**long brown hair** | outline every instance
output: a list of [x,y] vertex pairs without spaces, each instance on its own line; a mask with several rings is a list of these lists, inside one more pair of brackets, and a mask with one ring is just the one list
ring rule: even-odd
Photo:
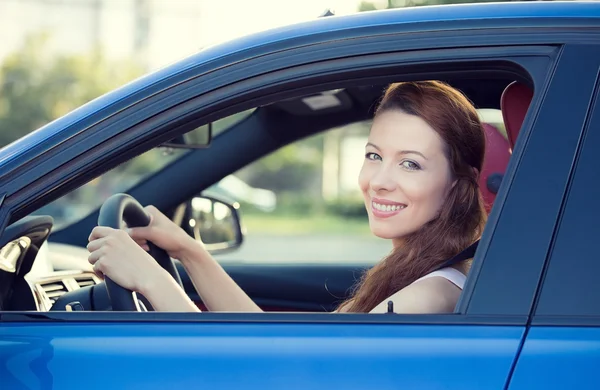
[[439,81],[393,83],[386,91],[375,113],[375,118],[382,112],[390,110],[399,110],[407,114],[420,117],[437,132],[444,142],[446,156],[449,162],[453,177],[457,182],[450,191],[437,216],[418,230],[404,238],[402,247],[396,248],[383,260],[364,274],[362,278],[356,286],[352,297],[340,305],[345,311],[356,312],[368,312],[384,300],[421,277],[438,268],[445,262],[465,249],[480,237],[486,222],[487,215],[478,185],[478,177],[483,165],[485,150],[485,133],[477,112],[469,100],[457,90]]

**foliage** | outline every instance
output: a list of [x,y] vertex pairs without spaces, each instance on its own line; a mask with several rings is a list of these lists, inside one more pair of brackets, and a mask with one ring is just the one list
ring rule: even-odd
[[341,197],[337,199],[327,202],[327,212],[332,215],[348,219],[356,219],[365,220],[368,216],[363,199],[359,197]]
[[132,61],[109,62],[98,48],[88,55],[70,55],[52,56],[48,46],[49,34],[36,34],[28,37],[21,48],[7,57],[0,67],[0,147],[5,145],[107,92],[141,75],[144,70]]
[[299,193],[307,194],[312,191],[315,195],[320,193],[321,167],[323,158],[322,147],[322,134],[289,145],[253,163],[236,174],[243,180],[253,187],[269,189],[278,194],[289,193]]

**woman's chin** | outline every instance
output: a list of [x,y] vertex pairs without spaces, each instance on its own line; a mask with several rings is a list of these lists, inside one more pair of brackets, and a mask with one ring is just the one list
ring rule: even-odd
[[379,238],[383,239],[387,239],[396,241],[401,239],[406,236],[411,232],[404,229],[398,229],[397,225],[395,226],[375,220],[375,221],[370,219],[369,224],[372,234]]
[[370,224],[371,231],[376,237],[384,239],[396,239],[400,236],[397,231],[392,231],[391,229],[379,226],[375,226],[372,224]]

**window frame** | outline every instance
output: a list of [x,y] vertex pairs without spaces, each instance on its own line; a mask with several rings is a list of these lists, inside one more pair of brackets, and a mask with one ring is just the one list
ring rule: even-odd
[[[286,314],[285,321],[310,322],[317,321],[418,323],[481,324],[517,325],[526,323],[528,313],[522,313],[517,310],[510,310],[511,302],[495,302],[496,306],[489,306],[487,311],[483,311],[479,308],[491,296],[475,291],[481,288],[481,279],[490,282],[496,289],[505,284],[490,279],[489,270],[502,263],[502,250],[500,246],[490,247],[502,240],[497,238],[498,232],[508,228],[507,213],[514,213],[521,210],[517,206],[523,197],[527,198],[523,191],[516,193],[512,187],[517,187],[527,181],[527,167],[535,167],[536,158],[544,155],[541,147],[543,140],[538,129],[542,126],[533,120],[541,108],[544,113],[543,120],[550,122],[557,119],[558,114],[551,111],[540,98],[548,88],[551,97],[568,102],[568,97],[560,96],[553,86],[559,81],[564,81],[565,68],[573,64],[564,61],[565,56],[563,51],[556,69],[550,72],[548,67],[555,61],[554,55],[555,51],[550,47],[526,47],[505,47],[499,46],[456,50],[418,50],[403,54],[409,63],[411,57],[416,64],[423,63],[425,55],[431,61],[437,56],[437,61],[444,65],[457,63],[456,54],[460,53],[461,59],[466,62],[484,56],[505,60],[521,66],[529,71],[536,86],[536,92],[532,106],[505,178],[507,184],[503,186],[496,201],[500,206],[493,209],[488,226],[492,227],[487,229],[474,262],[473,273],[463,293],[464,298],[458,315],[448,315],[414,316],[406,315],[378,316],[354,314],[331,314],[324,316],[317,314]],[[135,126],[132,130],[98,145],[94,150],[94,155],[113,150],[105,156],[105,160],[137,140],[139,151],[146,144],[140,141],[140,132],[144,132],[143,140],[149,139],[161,130],[159,123],[167,123],[172,116],[182,114],[182,110],[178,107],[149,120],[150,131],[142,125]],[[351,69],[359,64],[373,72],[373,66],[386,69],[385,62],[374,62],[375,58],[391,59],[396,57],[394,68],[402,68],[402,62],[392,53],[370,57],[342,58],[336,66],[332,61],[307,65],[303,69],[309,74],[308,79],[315,80],[315,70],[323,66],[330,69],[338,67],[331,77],[339,81],[340,69]],[[144,322],[151,318],[163,321],[220,321],[223,315],[215,313],[205,313],[201,316],[173,315],[166,313],[152,313],[139,318]],[[63,318],[65,313],[52,312],[48,313],[4,313],[0,314],[2,321],[33,319],[47,320]],[[276,82],[277,78],[291,69],[286,69],[270,75],[279,92],[264,93],[258,100],[252,100],[253,104],[262,99],[270,99],[286,94],[285,87],[298,82],[298,72],[285,82]],[[120,321],[133,318],[128,313],[86,313],[77,316],[77,320]],[[217,115],[216,106],[205,102],[217,101],[220,94],[224,93],[220,88],[215,91],[201,96],[208,117]],[[515,279],[516,286],[530,286],[537,283],[539,276],[535,272],[541,270],[541,263],[532,263],[529,278]],[[226,144],[235,134],[231,132],[225,132],[215,140],[213,147],[219,151],[226,150]],[[6,221],[9,213],[20,207],[15,197],[8,206],[1,209],[2,220]],[[263,86],[269,83],[258,78],[249,82],[239,81],[239,87],[247,91],[252,89],[253,82]],[[226,315],[228,321],[255,321],[246,313]],[[277,320],[277,314],[261,313],[260,322]],[[555,188],[553,203],[561,203],[564,192]],[[546,251],[545,241],[547,233],[534,248],[539,251]],[[202,154],[192,153],[182,159],[194,159],[198,162],[202,161]],[[62,173],[65,178],[70,178],[75,170],[77,163],[72,169]],[[230,98],[230,107],[237,107],[235,102],[242,101],[243,97],[236,99]],[[227,86],[229,96],[234,95],[235,87]],[[544,172],[537,180],[547,179],[548,173]],[[267,147],[277,148],[283,146],[271,143]],[[80,163],[95,158],[87,155]],[[583,68],[581,73],[585,75],[587,68]],[[120,143],[120,147],[115,148],[115,143]],[[77,180],[73,180],[71,185],[76,185]],[[90,132],[95,132],[93,125]],[[320,79],[326,78],[322,73]],[[239,168],[232,165],[231,169]],[[188,100],[186,104],[193,105]],[[286,141],[293,142],[293,138]]]

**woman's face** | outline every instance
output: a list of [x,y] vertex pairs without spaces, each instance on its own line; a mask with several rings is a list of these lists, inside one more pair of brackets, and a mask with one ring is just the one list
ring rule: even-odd
[[426,223],[435,218],[449,191],[455,182],[452,177],[449,162],[444,152],[444,142],[434,129],[419,117],[407,114],[398,110],[389,110],[381,113],[374,119],[367,145],[365,159],[359,177],[359,185],[363,193],[371,230],[376,236],[387,239],[392,239],[395,245],[401,245],[404,237],[417,230]]

